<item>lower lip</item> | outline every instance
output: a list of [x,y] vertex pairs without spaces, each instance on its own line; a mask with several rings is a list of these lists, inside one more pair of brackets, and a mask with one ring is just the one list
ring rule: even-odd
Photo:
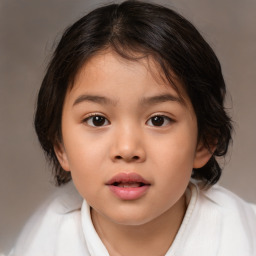
[[110,190],[119,198],[123,200],[134,200],[138,199],[144,195],[146,193],[150,186],[149,185],[145,185],[140,187],[121,187],[110,185],[109,186]]

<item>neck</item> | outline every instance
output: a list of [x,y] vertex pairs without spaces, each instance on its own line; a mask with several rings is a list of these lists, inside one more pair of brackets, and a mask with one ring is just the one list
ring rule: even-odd
[[186,210],[185,195],[178,202],[160,216],[142,225],[124,225],[113,222],[98,213],[94,210],[92,210],[92,219],[96,230],[98,234],[111,256],[124,256],[128,255],[141,256],[165,255],[169,248],[173,242],[181,224]]

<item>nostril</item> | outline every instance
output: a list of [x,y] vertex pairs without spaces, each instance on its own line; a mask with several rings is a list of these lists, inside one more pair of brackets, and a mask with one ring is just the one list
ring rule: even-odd
[[[133,156],[133,157],[129,159],[131,160],[138,160],[141,158],[138,156]],[[120,159],[124,159],[126,158],[119,155],[118,155],[114,158],[120,160]]]

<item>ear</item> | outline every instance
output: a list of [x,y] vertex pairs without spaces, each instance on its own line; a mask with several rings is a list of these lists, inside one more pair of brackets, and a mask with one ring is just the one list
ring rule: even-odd
[[197,169],[203,167],[209,160],[212,156],[216,148],[216,146],[214,146],[211,148],[210,149],[205,146],[201,141],[200,143],[198,143],[194,160],[193,168]]
[[65,149],[63,143],[59,143],[55,144],[54,148],[55,154],[62,168],[66,171],[70,171],[69,163]]

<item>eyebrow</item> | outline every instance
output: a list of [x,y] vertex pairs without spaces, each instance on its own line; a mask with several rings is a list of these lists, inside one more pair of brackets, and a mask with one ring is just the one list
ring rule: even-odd
[[[161,103],[170,101],[173,102],[177,102],[182,104],[183,102],[179,97],[169,94],[160,94],[162,95],[158,95],[150,97],[146,97],[141,99],[141,105],[149,105]],[[96,95],[90,95],[85,94],[81,95],[74,101],[73,106],[77,105],[83,102],[92,102],[100,104],[108,105],[116,105],[117,102],[105,97]]]
[[88,95],[84,94],[82,95],[81,95],[77,98],[76,99],[73,104],[73,106],[77,105],[83,102],[93,102],[95,103],[107,105],[108,104],[115,105],[116,103],[116,102],[108,98],[102,96],[92,95]]
[[179,97],[169,94],[160,94],[162,95],[158,95],[150,97],[143,98],[141,101],[142,105],[148,105],[161,103],[170,101],[173,102],[177,102],[181,104],[183,104],[183,101]]

